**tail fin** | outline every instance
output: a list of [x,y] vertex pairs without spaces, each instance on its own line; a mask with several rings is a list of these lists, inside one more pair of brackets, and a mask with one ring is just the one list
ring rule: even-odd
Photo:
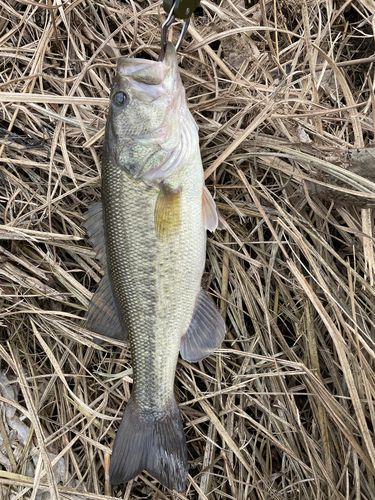
[[118,430],[114,444],[110,466],[110,480],[113,485],[117,485],[126,482],[138,475],[142,470],[146,470],[156,478],[160,483],[169,488],[184,492],[186,488],[187,470],[186,443],[180,413],[175,400],[166,408],[164,413],[157,415],[153,414],[145,415],[140,413],[133,398],[130,398],[124,413],[123,419]]

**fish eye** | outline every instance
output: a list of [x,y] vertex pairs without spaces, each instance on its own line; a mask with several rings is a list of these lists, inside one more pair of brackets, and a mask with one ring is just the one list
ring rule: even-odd
[[113,103],[118,106],[124,106],[128,101],[128,96],[125,92],[121,91],[118,91],[113,95],[112,100]]

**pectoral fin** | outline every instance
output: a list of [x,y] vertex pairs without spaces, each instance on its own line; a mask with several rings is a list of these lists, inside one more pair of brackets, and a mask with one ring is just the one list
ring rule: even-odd
[[180,353],[182,358],[190,362],[196,362],[200,361],[212,353],[221,343],[225,335],[225,324],[213,301],[205,291],[201,290],[197,302],[192,320],[186,334],[182,337],[181,342]]
[[97,253],[97,257],[101,262],[104,266],[106,263],[106,258],[105,239],[103,217],[103,213],[102,202],[100,201],[93,204],[88,210],[85,215],[85,219],[84,226],[86,228],[90,241]]
[[164,239],[175,232],[180,227],[181,221],[181,190],[173,190],[165,185],[161,185],[160,190],[155,207],[155,228],[157,236],[161,239]]
[[202,194],[202,201],[203,221],[206,229],[210,231],[210,232],[214,232],[218,227],[219,221],[217,208],[214,200],[211,194],[206,186],[204,186]]
[[99,286],[93,297],[89,307],[86,322],[86,327],[92,331],[108,337],[126,341],[127,333],[120,323],[114,296],[108,275],[107,273],[99,283]]

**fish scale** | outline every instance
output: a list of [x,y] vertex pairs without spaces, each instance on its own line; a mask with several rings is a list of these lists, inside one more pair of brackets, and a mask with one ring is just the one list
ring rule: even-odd
[[205,255],[205,230],[202,224],[191,224],[192,220],[201,220],[201,202],[203,179],[201,163],[187,160],[187,164],[170,179],[170,183],[182,187],[182,218],[180,230],[165,241],[160,241],[155,233],[154,212],[158,191],[138,183],[123,171],[108,164],[103,169],[102,192],[104,198],[110,195],[120,200],[117,204],[107,203],[104,211],[109,273],[115,294],[119,299],[121,312],[129,333],[132,355],[135,385],[134,391],[139,407],[158,410],[173,398],[173,383],[182,332],[186,331],[192,316],[196,297],[199,290]]
[[90,211],[86,226],[105,268],[105,275],[94,296],[88,312],[87,324],[92,330],[109,337],[129,339],[133,366],[133,389],[115,440],[110,468],[110,478],[113,485],[127,481],[146,469],[167,487],[182,490],[186,488],[187,470],[187,452],[181,417],[174,395],[174,381],[179,352],[187,361],[198,361],[209,355],[220,344],[225,333],[225,325],[209,296],[201,290],[201,279],[205,264],[206,230],[214,231],[219,220],[214,202],[205,186],[196,125],[188,109],[173,47],[169,45],[163,62],[135,59],[120,59],[111,94],[112,101],[107,122],[103,155],[102,184],[102,205]]

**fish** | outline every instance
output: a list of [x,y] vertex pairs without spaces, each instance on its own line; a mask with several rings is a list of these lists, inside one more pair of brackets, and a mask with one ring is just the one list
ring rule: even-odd
[[198,362],[211,354],[221,343],[225,334],[225,323],[208,293],[201,288],[201,281],[205,266],[207,230],[212,232],[218,227],[218,211],[204,180],[197,125],[189,111],[173,45],[168,44],[163,61],[123,57],[119,58],[110,96],[110,103],[106,125],[102,163],[101,200],[89,208],[85,225],[90,239],[103,266],[104,274],[89,306],[86,321],[87,328],[104,336],[129,342],[133,369],[133,387],[115,438],[110,464],[110,480],[113,486],[127,482],[146,470],[164,486],[181,492],[186,489],[188,471],[186,442],[181,415],[174,395],[174,380],[179,353],[185,361]]

